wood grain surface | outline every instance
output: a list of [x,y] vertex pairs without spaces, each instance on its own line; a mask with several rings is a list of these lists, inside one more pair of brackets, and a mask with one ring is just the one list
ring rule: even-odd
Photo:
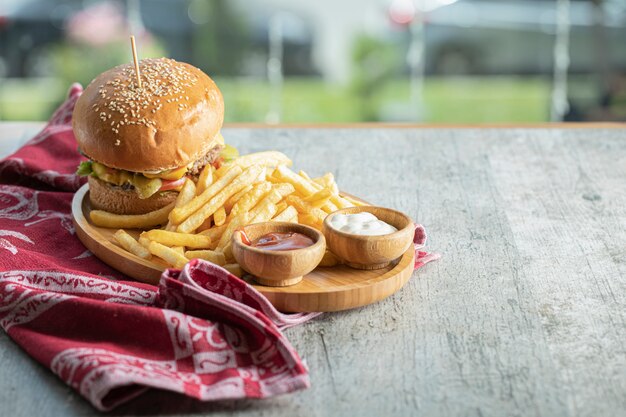
[[[339,311],[371,304],[389,296],[402,288],[411,277],[414,266],[414,249],[410,246],[398,261],[376,270],[357,270],[344,265],[337,265],[333,267],[320,267],[308,274],[297,284],[284,287],[263,285],[261,281],[256,282],[244,276],[247,281],[266,297],[278,310],[286,312],[320,312]],[[155,285],[158,284],[161,274],[169,266],[157,256],[147,260],[131,254],[113,242],[116,229],[97,227],[87,220],[90,210],[88,194],[89,187],[85,185],[75,193],[72,203],[72,218],[76,235],[87,248],[97,257],[119,271],[136,280]],[[139,229],[125,229],[129,234],[137,239],[141,233]]]
[[[285,332],[310,368],[312,387],[303,392],[262,401],[202,403],[168,393],[151,391],[109,415],[314,416],[622,416],[626,405],[626,130],[618,129],[254,129],[225,129],[224,136],[244,153],[276,148],[293,157],[295,166],[315,175],[333,171],[341,188],[376,204],[400,209],[428,227],[430,249],[443,252],[443,258],[416,273],[402,291],[374,305],[341,313],[332,313]],[[48,371],[35,363],[0,331],[0,415],[14,416],[51,415],[81,416],[94,414],[92,407]]]

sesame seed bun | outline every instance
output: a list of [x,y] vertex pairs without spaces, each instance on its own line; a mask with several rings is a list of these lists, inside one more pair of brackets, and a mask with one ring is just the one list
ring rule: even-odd
[[202,157],[216,145],[215,139],[223,124],[224,106],[222,95],[215,83],[200,70],[188,64],[164,58],[140,60],[142,88],[137,88],[134,65],[126,64],[113,68],[99,75],[87,86],[76,104],[73,114],[73,130],[81,152],[91,159],[110,167],[136,172],[159,171],[185,166]]
[[140,199],[134,190],[125,190],[120,187],[111,186],[111,184],[94,177],[88,177],[89,189],[89,196],[92,209],[104,210],[108,212],[119,214],[142,214],[157,210],[175,201],[179,193],[175,191],[160,192],[146,199]]

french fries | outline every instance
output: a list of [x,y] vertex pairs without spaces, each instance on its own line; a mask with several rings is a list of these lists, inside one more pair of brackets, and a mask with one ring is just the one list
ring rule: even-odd
[[231,221],[225,229],[220,239],[216,248],[220,250],[224,248],[230,241],[232,235],[237,228],[249,223],[250,215],[249,213],[241,213],[233,219]]
[[151,258],[151,253],[143,246],[135,240],[135,239],[122,229],[119,229],[114,235],[115,240],[126,250],[142,258],[147,259]]
[[[262,168],[257,166],[252,166],[238,176],[229,184],[220,191],[196,212],[191,215],[183,222],[178,226],[177,231],[185,233],[189,233],[195,231],[204,221],[224,204],[228,198],[245,187],[246,184],[257,177]],[[235,168],[228,173],[235,172]],[[189,204],[190,206],[193,202],[193,200]],[[208,189],[205,193],[209,191]]]
[[211,243],[211,238],[208,236],[200,234],[190,234],[154,229],[141,234],[150,240],[172,247],[173,246],[179,246],[197,249],[208,248]]
[[213,242],[219,241],[220,238],[227,226],[227,224],[225,224],[221,226],[212,227],[201,232],[199,234],[208,236]]
[[349,196],[344,196],[343,198],[356,206],[366,206],[367,204],[359,200],[356,200],[356,199]]
[[257,185],[248,192],[242,196],[240,200],[235,203],[231,210],[229,214],[229,220],[232,220],[232,218],[239,214],[247,211],[254,207],[271,189],[272,185],[268,182],[264,182]]
[[298,175],[285,166],[280,166],[276,168],[274,173],[276,177],[286,182],[291,183],[294,187],[302,196],[307,197],[313,194],[317,191],[317,188],[313,186],[310,182]]
[[295,217],[297,220],[298,213],[294,206],[289,205],[271,220],[273,221],[280,222],[287,222],[289,221]]
[[228,243],[222,250],[222,252],[228,264],[229,263],[235,263],[236,261],[233,254],[232,249],[232,242],[228,242]]
[[230,197],[224,205],[224,208],[227,213],[230,213],[234,205],[241,200],[241,198],[253,188],[253,184],[249,184],[251,185],[248,185],[243,189],[237,193]]
[[220,226],[224,224],[226,220],[226,212],[224,206],[223,206],[216,210],[216,211],[213,216],[215,226]]
[[123,215],[115,214],[100,210],[92,210],[90,213],[90,218],[93,224],[100,227],[120,229],[145,229],[164,224],[168,221],[168,216],[174,207],[174,203],[171,204],[160,209],[146,214],[136,215]]
[[[186,204],[194,198],[197,192],[197,188],[193,181],[187,178],[176,199],[175,203],[175,207],[180,207]],[[175,231],[176,227],[169,219],[168,223],[165,229],[171,231]]]
[[243,278],[243,271],[239,264],[233,263],[229,264],[227,264],[223,266],[227,271],[236,276],[239,278]]
[[259,152],[241,156],[235,160],[232,164],[243,168],[247,168],[254,165],[258,166],[271,167],[275,168],[282,165],[291,166],[292,162],[287,156],[280,152],[274,151],[267,151],[265,152]]
[[156,256],[162,259],[171,265],[178,269],[182,269],[189,260],[184,256],[178,252],[178,251],[161,244],[157,242],[151,241],[148,248],[151,253]]
[[286,201],[281,201],[280,203],[276,204],[277,209],[277,213],[280,213],[286,209],[287,209],[288,205],[287,205]]
[[[122,248],[145,259],[156,256],[172,267],[181,268],[191,259],[202,259],[224,267],[232,273],[240,277],[244,273],[236,263],[232,251],[232,235],[239,228],[249,224],[268,221],[302,223],[321,230],[326,215],[340,208],[364,204],[357,200],[340,195],[333,175],[329,173],[313,178],[303,171],[295,172],[288,168],[293,162],[280,152],[260,152],[239,157],[216,170],[210,164],[204,168],[196,180],[187,179],[180,191],[175,203],[156,211],[143,215],[119,215],[93,210],[90,215],[92,222],[97,226],[118,228],[113,238]],[[320,266],[332,266],[340,262],[333,254],[327,251]],[[122,229],[137,228],[146,230],[136,240]],[[166,225],[159,229],[158,225]]]
[[226,175],[213,183],[213,184],[199,195],[194,198],[187,204],[181,207],[175,208],[170,214],[170,220],[175,224],[180,224],[187,218],[197,211],[213,197],[239,175],[244,171],[239,167],[233,167]]
[[203,259],[215,264],[222,266],[226,264],[226,260],[224,255],[222,252],[209,250],[191,250],[184,253],[185,257],[189,259]]
[[325,188],[321,190],[304,199],[304,201],[310,203],[313,207],[320,208],[327,204],[332,196],[332,192],[329,188]]
[[291,195],[287,197],[287,203],[295,207],[298,213],[311,216],[315,218],[320,222],[323,222],[327,214],[320,209],[313,206],[309,203],[303,199],[297,196]]
[[213,167],[208,163],[203,169],[200,174],[196,186],[196,193],[199,195],[211,185],[213,181]]
[[141,236],[138,239],[138,243],[141,244],[144,248],[148,249],[149,247],[150,242],[151,242],[147,237],[143,236],[139,235]]
[[275,204],[270,203],[261,208],[254,216],[250,221],[251,224],[269,221],[277,212],[277,208]]

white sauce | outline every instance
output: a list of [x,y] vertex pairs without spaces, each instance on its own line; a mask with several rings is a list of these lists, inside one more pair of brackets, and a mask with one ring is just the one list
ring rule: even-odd
[[350,214],[335,214],[330,220],[331,226],[337,230],[351,234],[360,235],[368,235],[372,236],[389,234],[398,231],[395,227],[379,219],[374,215],[368,212],[360,212],[362,213]]

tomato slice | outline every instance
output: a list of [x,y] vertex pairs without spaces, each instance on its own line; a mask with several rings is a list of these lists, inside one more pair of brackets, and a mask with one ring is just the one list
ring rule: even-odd
[[180,187],[185,183],[186,177],[183,177],[177,180],[162,180],[162,185],[159,191],[164,191],[176,189]]

